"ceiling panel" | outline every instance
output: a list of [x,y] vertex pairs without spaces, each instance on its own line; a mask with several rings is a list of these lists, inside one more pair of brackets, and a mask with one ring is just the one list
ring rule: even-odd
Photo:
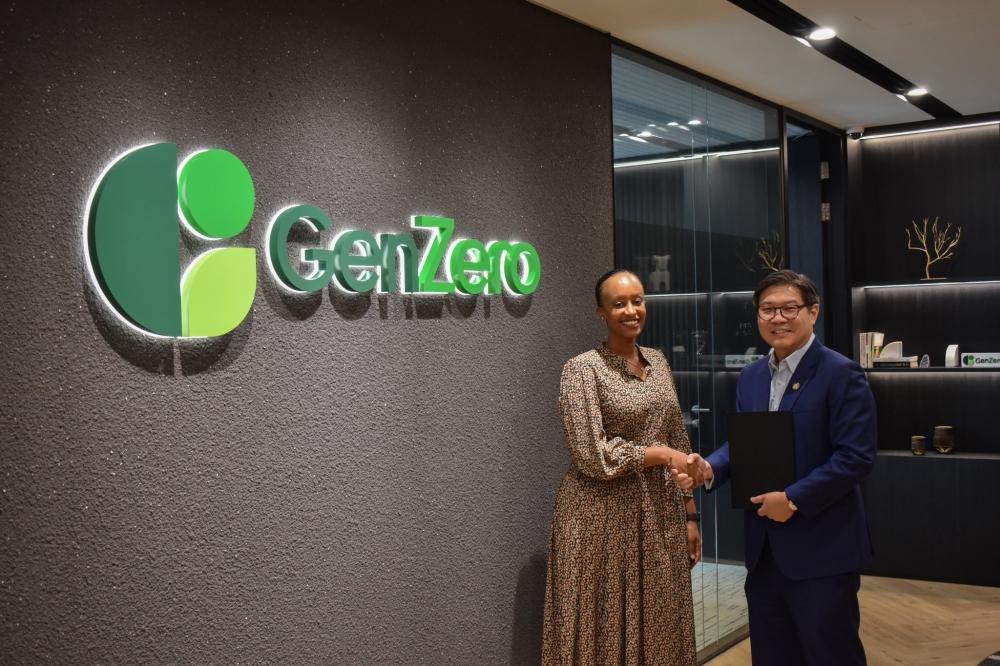
[[[930,119],[928,115],[724,0],[702,0],[681,3],[674,0],[542,0],[536,3],[714,78],[839,127],[879,125]],[[817,23],[835,28],[840,37],[908,79],[926,85],[937,98],[965,114],[1000,110],[1000,68],[995,67],[1000,51],[1000,43],[992,35],[1000,25],[1000,2],[990,0],[845,0],[835,3],[819,0],[787,0],[786,4]]]

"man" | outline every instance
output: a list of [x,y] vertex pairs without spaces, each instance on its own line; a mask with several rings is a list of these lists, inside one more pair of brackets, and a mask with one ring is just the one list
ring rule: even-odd
[[[748,571],[745,588],[749,611],[752,658],[754,666],[853,666],[867,663],[859,634],[860,615],[857,598],[861,570],[870,561],[872,553],[859,483],[871,471],[877,447],[875,403],[861,367],[821,344],[812,333],[820,310],[816,287],[807,276],[783,269],[768,275],[753,294],[761,336],[772,346],[771,354],[745,367],[737,383],[737,411],[789,410],[793,412],[796,482],[782,490],[751,498],[761,508],[745,511],[745,558]],[[709,492],[729,479],[729,443],[705,460],[694,454],[689,461],[700,463]]]

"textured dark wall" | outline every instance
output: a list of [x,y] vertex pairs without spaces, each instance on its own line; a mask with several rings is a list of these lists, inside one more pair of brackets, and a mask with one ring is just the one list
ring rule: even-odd
[[[593,280],[613,264],[609,45],[606,37],[520,0],[217,3],[14,3],[4,8],[0,32],[0,283],[0,379],[0,663],[528,664],[538,662],[550,503],[567,462],[555,406],[563,361],[600,340],[591,297]],[[235,333],[215,341],[150,341],[123,328],[93,293],[84,266],[80,231],[88,192],[108,161],[131,146],[154,141],[176,141],[182,155],[206,146],[231,150],[246,163],[257,187],[257,208],[250,226],[232,244],[258,248],[258,293],[251,315]],[[405,232],[412,213],[453,216],[462,237],[528,240],[542,256],[543,282],[532,298],[416,299],[394,295],[349,298],[335,290],[297,299],[277,290],[263,263],[264,234],[270,216],[289,203],[317,204],[342,228]],[[205,247],[185,238],[181,251],[187,259]]]

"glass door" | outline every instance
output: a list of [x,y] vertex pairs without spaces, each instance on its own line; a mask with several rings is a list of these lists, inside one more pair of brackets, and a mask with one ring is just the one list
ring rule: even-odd
[[[693,449],[706,457],[725,441],[726,414],[735,408],[735,384],[742,366],[768,351],[758,333],[750,295],[758,280],[783,264],[778,111],[618,46],[612,53],[616,264],[637,274],[644,281],[647,295],[647,322],[639,344],[661,350],[670,362]],[[731,509],[727,487],[713,494],[695,493],[702,514],[703,558],[692,573],[699,659],[704,660],[746,635],[747,617],[743,585],[746,572],[743,564],[742,513]]]

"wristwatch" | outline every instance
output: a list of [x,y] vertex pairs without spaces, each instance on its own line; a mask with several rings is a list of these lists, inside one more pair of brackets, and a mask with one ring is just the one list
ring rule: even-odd
[[700,512],[696,512],[692,513],[686,513],[686,521],[700,523],[701,517]]

